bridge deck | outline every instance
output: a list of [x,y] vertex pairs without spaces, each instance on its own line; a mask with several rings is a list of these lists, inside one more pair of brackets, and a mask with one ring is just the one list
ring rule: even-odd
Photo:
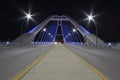
[[24,76],[23,75],[21,80],[103,80],[103,78],[102,78],[93,71],[79,59],[80,58],[76,56],[75,53],[74,53],[68,49],[63,45],[62,44],[58,44],[54,46],[42,60],[36,65],[27,73]]

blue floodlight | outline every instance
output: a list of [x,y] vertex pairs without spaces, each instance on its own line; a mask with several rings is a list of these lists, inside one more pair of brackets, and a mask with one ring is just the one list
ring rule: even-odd
[[85,32],[87,34],[91,34],[88,30],[81,26],[81,27]]
[[31,33],[39,26],[37,26],[33,28],[27,33]]

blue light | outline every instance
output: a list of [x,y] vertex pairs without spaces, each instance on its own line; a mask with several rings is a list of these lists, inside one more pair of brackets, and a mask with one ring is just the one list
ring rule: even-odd
[[33,28],[27,33],[31,33],[39,26],[37,26]]
[[[70,30],[68,26],[65,22],[63,22],[62,27],[63,33],[63,37],[66,41],[67,42],[71,42],[72,41],[70,35],[72,34],[68,33],[70,32]],[[65,36],[69,36],[70,37],[67,37]],[[68,35],[68,34],[69,34],[69,35]]]
[[87,34],[91,34],[88,30],[81,26],[81,27],[85,32]]
[[64,36],[68,35],[68,34],[70,31],[67,24],[66,25],[64,21],[62,25],[63,33]]
[[[57,22],[54,23],[50,26],[49,26],[47,30],[49,37],[48,35],[48,40],[51,41],[53,41],[55,37],[56,33],[57,26]],[[50,36],[49,34],[50,32]],[[52,37],[51,38],[51,36],[52,36]]]

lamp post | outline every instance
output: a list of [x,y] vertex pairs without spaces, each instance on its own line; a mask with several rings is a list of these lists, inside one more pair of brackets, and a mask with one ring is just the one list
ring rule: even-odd
[[[27,19],[28,22],[31,18],[32,20],[32,16],[34,16],[30,14],[30,11],[29,13],[25,13],[25,17],[23,18]],[[22,38],[23,30],[23,26],[25,22],[26,21],[24,21],[21,27],[21,44],[22,42]]]
[[93,21],[94,24],[96,29],[96,46],[95,44],[96,48],[98,45],[98,41],[97,37],[98,33],[96,24],[94,19],[95,15],[94,17],[91,13],[90,15],[87,15],[87,19],[90,21],[88,22]]

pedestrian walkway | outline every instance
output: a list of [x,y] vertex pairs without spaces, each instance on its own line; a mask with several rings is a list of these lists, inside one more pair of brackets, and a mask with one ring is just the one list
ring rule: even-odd
[[56,45],[55,45],[43,59],[36,65],[27,73],[23,76],[21,80],[103,80],[102,78],[93,71],[80,60],[79,57],[76,56],[73,52],[68,49],[63,45],[62,44],[58,44]]

